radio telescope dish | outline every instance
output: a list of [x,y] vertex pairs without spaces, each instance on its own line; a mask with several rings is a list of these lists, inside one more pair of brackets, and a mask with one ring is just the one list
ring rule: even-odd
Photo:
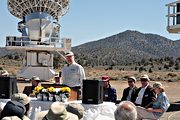
[[65,15],[63,14],[67,14],[66,13],[69,8],[69,0],[8,0],[8,9],[12,15],[16,16],[18,18],[22,19],[27,15],[31,13],[40,12],[44,12],[50,14],[54,19],[58,20],[59,17]]

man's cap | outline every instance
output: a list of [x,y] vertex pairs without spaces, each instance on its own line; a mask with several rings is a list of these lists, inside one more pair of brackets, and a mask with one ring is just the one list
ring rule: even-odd
[[17,101],[23,104],[24,105],[28,104],[29,102],[30,104],[30,99],[26,94],[20,93],[16,93],[12,95],[11,100],[13,101]]
[[40,78],[36,76],[34,76],[30,79],[33,80],[40,81]]
[[150,79],[148,75],[146,74],[142,75],[141,75],[140,79],[148,79],[146,80],[150,81]]
[[84,108],[81,104],[77,103],[71,103],[67,105],[66,109],[67,111],[72,113],[78,116],[79,119],[83,118],[84,110]]
[[162,87],[162,84],[160,82],[156,82],[153,84],[153,88],[158,88]]
[[135,82],[136,82],[136,78],[133,76],[127,78],[130,79],[131,79]]
[[102,81],[109,81],[110,77],[108,76],[102,76]]
[[55,102],[53,103],[52,103],[49,110],[47,111],[42,111],[39,113],[38,114],[38,120],[78,120],[78,116],[69,112],[68,113],[64,104],[60,102]]
[[8,101],[1,112],[1,117],[4,118],[2,117],[16,116],[20,118],[21,119],[23,119],[24,115],[24,114],[26,110],[25,106],[21,103],[16,101]]
[[69,51],[65,53],[65,56],[74,56],[74,53],[71,51]]

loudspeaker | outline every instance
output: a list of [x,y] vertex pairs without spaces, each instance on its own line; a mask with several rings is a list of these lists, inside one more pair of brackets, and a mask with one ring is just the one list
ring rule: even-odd
[[18,93],[17,85],[17,81],[15,77],[0,77],[0,98],[3,99],[10,99],[12,95],[12,94],[17,93]]
[[[176,24],[180,24],[180,16],[179,13],[176,17]],[[176,8],[177,12],[180,12],[180,3],[177,3],[177,7]]]
[[83,84],[82,99],[82,103],[87,104],[98,104],[103,103],[103,84],[102,80],[83,80]]

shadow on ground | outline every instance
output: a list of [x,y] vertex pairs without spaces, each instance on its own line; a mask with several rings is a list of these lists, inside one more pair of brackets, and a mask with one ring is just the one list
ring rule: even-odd
[[167,112],[180,111],[180,101],[172,103],[171,103],[169,108],[168,108]]

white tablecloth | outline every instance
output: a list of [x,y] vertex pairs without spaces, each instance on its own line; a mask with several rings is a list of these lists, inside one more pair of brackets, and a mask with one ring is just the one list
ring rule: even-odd
[[[64,104],[68,105],[66,104],[70,103],[74,103],[72,102],[79,103],[83,105],[82,106],[85,108],[83,120],[104,120],[102,119],[107,120],[114,120],[114,112],[116,108],[116,105],[114,103],[110,102],[103,102],[102,104],[82,104],[82,103],[82,101],[71,101]],[[51,104],[53,103],[49,101],[37,101],[37,100],[33,98],[31,101],[30,106],[29,116],[28,116],[31,120],[35,120],[36,116],[36,114],[40,111],[48,110],[49,109]],[[0,99],[0,106],[2,109],[8,100],[9,102],[9,99]]]

